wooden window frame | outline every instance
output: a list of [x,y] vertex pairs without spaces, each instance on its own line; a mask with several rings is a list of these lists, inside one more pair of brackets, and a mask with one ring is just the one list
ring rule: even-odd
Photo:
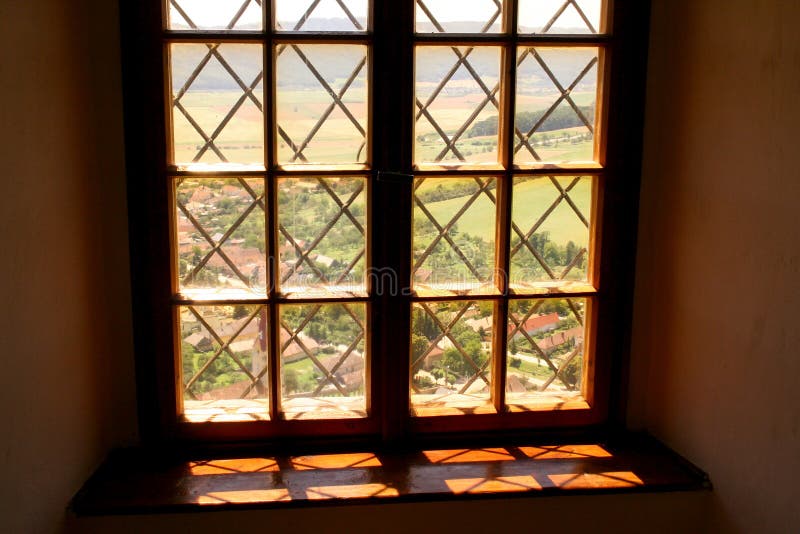
[[[607,0],[612,34],[583,37],[553,35],[517,36],[514,0],[504,0],[505,26],[514,29],[509,35],[453,36],[413,34],[414,2],[373,2],[372,27],[384,30],[354,37],[346,35],[314,36],[271,32],[267,26],[255,35],[197,32],[193,35],[163,29],[163,0],[120,0],[122,41],[129,227],[139,421],[142,440],[148,444],[238,442],[278,442],[398,444],[433,439],[470,440],[479,436],[531,432],[592,432],[616,429],[624,425],[641,159],[649,0]],[[169,137],[165,75],[168,69],[164,37],[201,41],[258,39],[265,47],[265,58],[276,40],[312,42],[373,41],[373,58],[392,58],[392,69],[382,69],[371,61],[371,101],[371,115],[393,128],[371,128],[371,205],[380,207],[381,217],[370,217],[372,236],[390,236],[394,239],[371,239],[372,267],[392,267],[400,280],[411,280],[411,232],[392,230],[394,221],[411,220],[411,176],[421,173],[438,176],[475,174],[503,176],[498,182],[501,233],[509,235],[512,178],[520,172],[507,165],[513,139],[501,139],[501,165],[496,169],[416,169],[412,162],[413,149],[414,43],[460,44],[470,42],[504,46],[504,74],[513,82],[516,47],[520,42],[550,45],[598,44],[610,60],[599,74],[609,88],[598,108],[615,112],[600,116],[602,166],[525,169],[523,175],[597,175],[603,216],[595,231],[595,281],[603,280],[595,298],[594,366],[589,408],[512,413],[499,409],[494,414],[461,416],[410,417],[408,402],[410,335],[402,339],[392,332],[410,332],[412,295],[370,295],[373,323],[369,329],[372,364],[369,369],[373,410],[368,418],[339,420],[200,423],[181,422],[176,411],[178,365],[175,350],[180,341],[174,309],[170,228],[171,175],[164,143]],[[502,358],[495,358],[494,401],[503,403],[505,370]],[[512,82],[503,93],[501,113],[513,118]],[[500,264],[509,267],[501,236],[497,244]],[[498,305],[504,315],[509,299],[505,285]],[[267,166],[264,178],[286,173],[285,169]],[[264,87],[272,87],[272,68],[265,70]],[[273,157],[268,128],[265,145],[269,163]],[[267,125],[275,113],[272,104],[264,106]],[[493,329],[502,346],[494,352],[504,354],[505,336]],[[319,168],[292,174],[320,173]],[[267,195],[274,206],[274,186]],[[351,169],[333,173],[362,174]],[[273,293],[270,304],[280,302]],[[495,325],[506,327],[500,318]]]

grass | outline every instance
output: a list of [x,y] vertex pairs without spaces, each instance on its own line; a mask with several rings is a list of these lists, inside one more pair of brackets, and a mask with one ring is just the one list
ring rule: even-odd
[[546,379],[553,375],[551,368],[545,364],[539,365],[529,362],[523,359],[520,366],[517,370],[524,373],[528,374],[541,379]]
[[[547,177],[535,179],[523,179],[516,184],[514,190],[514,220],[525,233],[560,194]],[[564,201],[553,211],[541,228],[549,232],[551,241],[564,245],[570,240],[579,246],[586,246],[588,242],[588,230]],[[458,228],[460,232],[480,237],[489,243],[493,243],[495,231],[494,223],[496,207],[484,193],[458,221]],[[444,226],[470,197],[466,196],[433,203],[425,204],[433,215]],[[582,179],[572,191],[570,196],[585,216],[589,218],[589,209],[591,201],[591,192],[590,179]],[[415,209],[415,217],[425,217],[420,210]],[[566,187],[570,180],[561,178],[562,187]]]

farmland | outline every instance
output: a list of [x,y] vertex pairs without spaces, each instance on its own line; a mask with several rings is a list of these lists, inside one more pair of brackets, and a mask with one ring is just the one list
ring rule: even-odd
[[[514,221],[526,232],[558,196],[558,192],[548,178],[543,179],[525,179],[514,186]],[[472,206],[466,215],[459,220],[458,227],[460,231],[480,238],[489,243],[494,241],[494,233],[495,205],[483,194]],[[558,208],[549,216],[547,227],[552,241],[565,244],[572,240],[576,245],[584,246],[588,245],[588,231],[572,210]],[[465,196],[437,202],[427,203],[427,207],[440,223],[446,224],[463,205],[469,197]],[[574,188],[571,197],[585,215],[590,214],[591,186],[588,180],[583,180]],[[424,216],[418,209],[414,217]]]

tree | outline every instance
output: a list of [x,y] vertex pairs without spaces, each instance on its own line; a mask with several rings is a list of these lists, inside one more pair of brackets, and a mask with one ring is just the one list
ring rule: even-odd
[[422,355],[428,347],[430,343],[428,339],[424,336],[417,333],[412,333],[411,343],[413,359],[415,360],[422,356]]
[[580,383],[582,366],[581,358],[577,357],[571,360],[563,369],[559,375],[562,381],[567,387],[568,390],[572,391],[576,390]]
[[433,340],[439,335],[440,331],[434,320],[423,309],[415,308],[413,312],[412,324],[414,333],[422,335],[429,340]]
[[565,262],[568,266],[577,255],[579,251],[579,249],[575,243],[571,240],[566,244],[565,258]]
[[295,369],[285,369],[283,375],[282,379],[284,392],[289,393],[293,393],[299,391],[299,383],[298,374]]

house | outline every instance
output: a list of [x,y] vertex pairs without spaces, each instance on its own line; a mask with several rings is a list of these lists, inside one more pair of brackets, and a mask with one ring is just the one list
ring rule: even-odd
[[431,276],[433,271],[429,268],[419,267],[414,273],[414,279],[416,283],[427,284]]
[[314,254],[312,260],[317,264],[325,266],[326,268],[330,268],[336,264],[337,260],[321,254]]
[[437,345],[433,347],[423,359],[422,366],[423,370],[429,371],[437,367],[443,356],[444,350],[441,346],[441,340]]
[[525,387],[525,382],[522,381],[528,379],[521,377],[517,374],[509,374],[506,381],[507,392],[512,393],[524,393],[529,389]]
[[493,316],[489,316],[480,318],[471,318],[464,321],[471,329],[475,331],[484,333],[484,339],[490,339],[493,329]]
[[349,391],[353,391],[363,387],[364,365],[364,360],[362,355],[355,350],[350,352],[345,360],[339,365],[340,354],[320,358],[320,362],[330,373],[336,368],[333,373],[337,380]]
[[556,333],[541,340],[536,342],[539,348],[547,354],[555,350],[566,343],[570,343],[577,337],[583,336],[583,327],[575,327],[570,329]]
[[183,339],[183,341],[189,344],[196,350],[200,352],[207,352],[214,349],[213,340],[204,332],[196,332]]
[[[286,346],[281,355],[283,363],[290,363],[307,357],[307,354],[303,347],[313,354],[317,352],[319,348],[319,344],[312,338],[301,332]],[[290,334],[285,329],[281,328],[280,337],[281,347],[283,347],[290,338]]]
[[[545,332],[555,330],[558,326],[560,319],[557,313],[554,312],[542,315],[533,315],[517,328],[517,333],[514,337],[522,336],[520,331],[524,331],[530,336],[531,336]],[[510,322],[510,329],[516,329],[516,325]]]
[[200,185],[194,189],[190,198],[190,202],[198,204],[206,203],[214,197],[214,190],[204,185]]

